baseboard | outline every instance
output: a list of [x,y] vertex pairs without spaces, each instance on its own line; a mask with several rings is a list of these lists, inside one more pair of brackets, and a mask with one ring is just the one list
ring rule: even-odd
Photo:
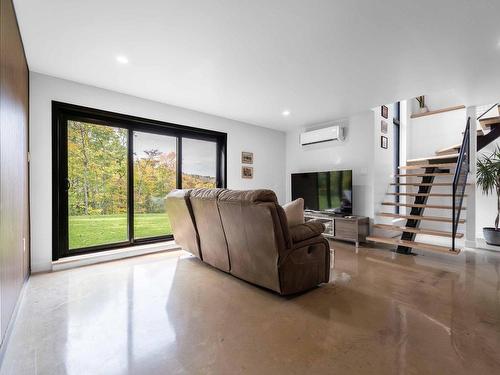
[[492,251],[496,252],[500,252],[500,246],[496,246],[487,244],[485,240],[482,238],[477,238],[475,247],[480,249]]
[[13,329],[17,318],[20,307],[24,298],[25,292],[27,288],[29,281],[29,275],[24,281],[15,306],[12,315],[8,324],[4,338],[0,346],[0,370],[1,370],[4,358],[8,345],[11,335]]
[[59,271],[84,266],[111,261],[159,252],[168,251],[179,250],[182,248],[173,241],[166,241],[166,242],[142,245],[94,253],[63,258],[59,260],[52,262],[52,271]]
[[465,242],[465,246],[468,248],[475,248],[477,247],[476,242],[475,240],[466,240]]

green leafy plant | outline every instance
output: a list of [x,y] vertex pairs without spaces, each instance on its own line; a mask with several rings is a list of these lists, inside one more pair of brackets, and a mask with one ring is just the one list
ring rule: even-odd
[[482,190],[485,195],[496,193],[497,197],[497,215],[495,221],[495,229],[499,230],[500,210],[500,146],[497,146],[496,150],[491,155],[485,155],[477,160],[477,184]]

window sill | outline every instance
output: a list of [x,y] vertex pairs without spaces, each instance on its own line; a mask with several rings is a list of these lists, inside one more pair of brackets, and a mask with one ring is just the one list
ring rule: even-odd
[[52,262],[52,271],[58,271],[94,264],[137,256],[159,252],[177,250],[182,249],[172,240],[158,243],[134,246],[125,248],[105,251],[63,258]]

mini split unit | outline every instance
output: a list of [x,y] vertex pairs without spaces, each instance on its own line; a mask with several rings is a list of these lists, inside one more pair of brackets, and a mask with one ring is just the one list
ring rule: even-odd
[[332,141],[344,141],[344,136],[343,127],[336,125],[320,129],[305,132],[300,134],[300,143],[302,146],[320,143]]

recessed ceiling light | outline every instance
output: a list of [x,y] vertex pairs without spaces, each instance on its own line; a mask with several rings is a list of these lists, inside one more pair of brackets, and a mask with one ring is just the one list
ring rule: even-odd
[[127,64],[129,61],[127,57],[122,55],[119,55],[116,57],[116,61],[122,64]]
[[282,113],[282,114],[284,117],[288,117],[289,116],[291,112],[288,110],[284,110]]

